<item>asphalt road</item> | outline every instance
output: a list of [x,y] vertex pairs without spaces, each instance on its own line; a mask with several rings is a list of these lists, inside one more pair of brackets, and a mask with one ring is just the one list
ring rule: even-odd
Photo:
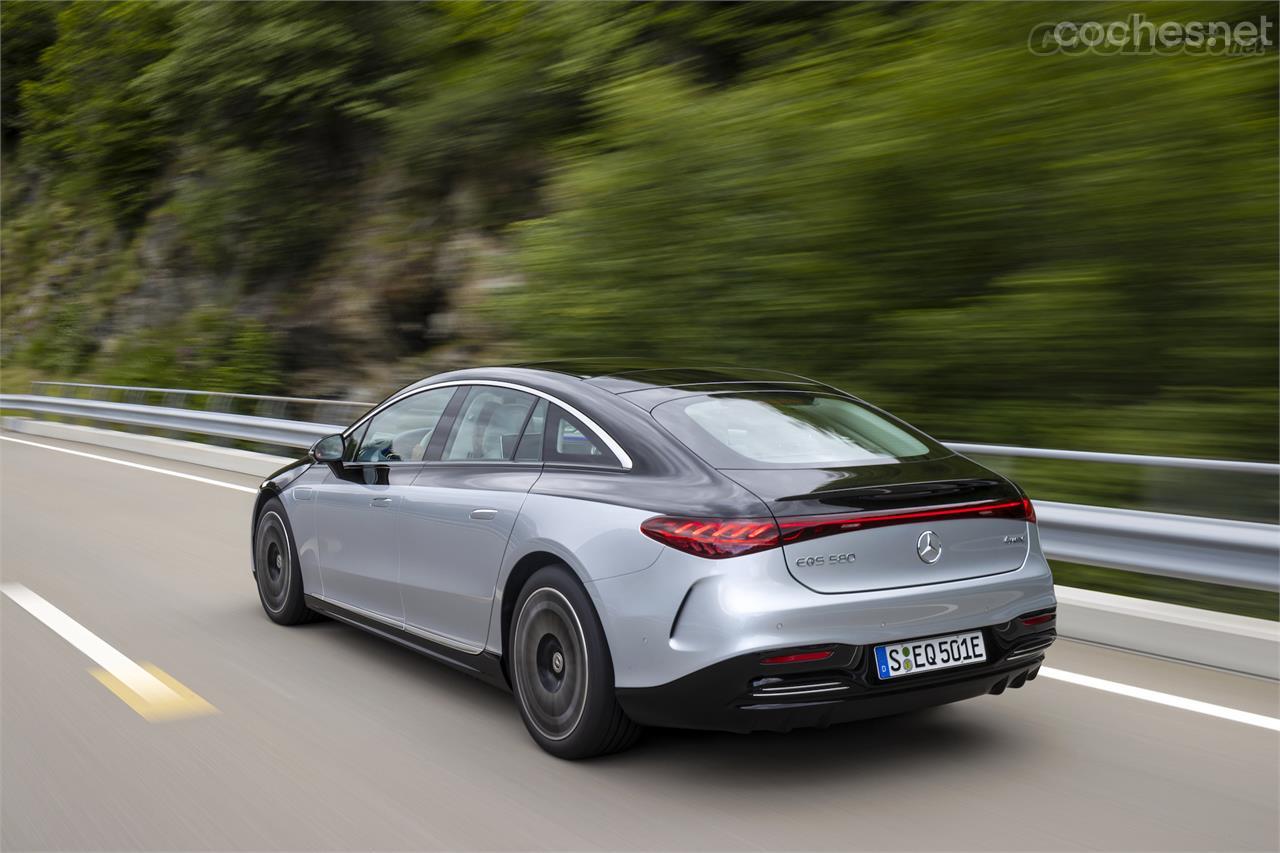
[[[424,658],[335,622],[288,629],[270,624],[260,609],[248,569],[248,492],[0,440],[0,578],[25,586],[135,662],[151,664],[207,701],[215,713],[149,722],[89,673],[93,662],[5,594],[0,611],[0,847],[7,851],[58,849],[1046,849],[1275,850],[1280,843],[1280,734],[1272,730],[1044,678],[1020,690],[916,714],[819,731],[749,736],[653,730],[628,753],[586,763],[565,763],[546,756],[528,739],[509,696]],[[1063,642],[1049,653],[1051,666],[1276,718],[1280,699],[1276,683]],[[40,438],[40,442],[251,487],[253,478]]]

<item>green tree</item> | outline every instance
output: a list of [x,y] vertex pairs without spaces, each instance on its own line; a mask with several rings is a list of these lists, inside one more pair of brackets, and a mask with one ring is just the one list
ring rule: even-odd
[[[166,165],[171,141],[170,126],[157,115],[145,92],[135,84],[140,72],[167,54],[171,47],[171,5],[142,2],[138,3],[72,3],[57,16],[57,39],[40,57],[41,74],[20,82],[20,105],[29,153],[57,176],[69,195],[91,193],[105,199],[120,225],[136,225],[152,197],[154,181]],[[23,36],[24,27],[4,38]]]
[[6,150],[20,135],[24,122],[19,98],[22,82],[38,79],[41,74],[40,56],[57,38],[56,16],[63,4],[51,2],[7,2],[0,5],[0,130]]
[[[567,153],[549,188],[552,212],[520,227],[521,260],[530,285],[503,303],[524,341],[547,355],[598,355],[602,340],[620,355],[773,365],[827,377],[891,402],[905,414],[955,437],[1051,443],[1074,431],[1087,442],[1156,400],[1233,401],[1235,416],[1275,407],[1277,243],[1260,225],[1276,222],[1276,67],[1273,54],[1263,57],[1031,56],[1026,33],[1053,8],[1010,6],[998,17],[969,5],[902,10],[844,9],[823,44],[723,88],[671,70],[639,72],[603,86],[592,101],[601,125]],[[1193,441],[1172,433],[1157,440],[1211,455],[1274,456],[1275,433],[1231,434],[1219,418]],[[1090,16],[1123,17],[1122,7],[1104,7]]]
[[195,239],[201,259],[218,271],[237,271],[247,280],[274,273],[299,274],[315,261],[346,214],[343,205],[363,166],[377,155],[380,136],[377,130],[398,83],[399,41],[406,36],[406,23],[420,13],[413,6],[397,4],[264,2],[191,4],[178,9],[174,51],[146,71],[139,81],[156,111],[181,128],[185,149],[174,209]]

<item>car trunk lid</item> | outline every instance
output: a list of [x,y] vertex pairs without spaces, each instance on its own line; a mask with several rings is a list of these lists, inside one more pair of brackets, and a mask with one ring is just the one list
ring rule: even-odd
[[758,495],[767,504],[780,525],[788,569],[798,582],[821,593],[861,592],[948,582],[1014,571],[1023,565],[1029,548],[1028,508],[1016,487],[964,457],[952,456],[943,459],[841,468],[732,470],[724,472]]

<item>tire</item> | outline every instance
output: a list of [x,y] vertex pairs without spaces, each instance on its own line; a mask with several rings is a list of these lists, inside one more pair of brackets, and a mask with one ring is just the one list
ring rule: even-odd
[[255,525],[253,547],[254,571],[261,603],[268,617],[277,624],[296,625],[318,620],[322,616],[305,605],[303,585],[294,538],[283,506],[278,499],[272,498],[264,505]]
[[547,752],[562,759],[582,759],[620,751],[636,743],[642,728],[628,718],[616,700],[611,656],[596,610],[576,577],[566,566],[555,564],[539,570],[524,585],[514,610],[507,644],[509,672],[517,706],[531,736]]

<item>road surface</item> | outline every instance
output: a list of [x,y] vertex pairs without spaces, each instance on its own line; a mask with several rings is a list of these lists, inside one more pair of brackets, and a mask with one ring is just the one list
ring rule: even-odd
[[[0,722],[0,847],[7,851],[103,849],[738,849],[1275,850],[1280,842],[1280,734],[1271,729],[1046,678],[1013,692],[901,717],[786,735],[651,731],[631,752],[586,763],[563,763],[542,753],[527,736],[508,695],[422,657],[335,622],[283,629],[265,619],[249,574],[247,524],[255,479],[45,438],[38,447],[5,438],[0,448]],[[1055,668],[1274,718],[1280,701],[1276,683],[1060,641],[1048,658]],[[95,675],[84,636],[55,630],[19,603],[25,589],[127,661],[193,693],[186,715],[150,721]],[[49,449],[56,446],[147,466],[132,467]]]

